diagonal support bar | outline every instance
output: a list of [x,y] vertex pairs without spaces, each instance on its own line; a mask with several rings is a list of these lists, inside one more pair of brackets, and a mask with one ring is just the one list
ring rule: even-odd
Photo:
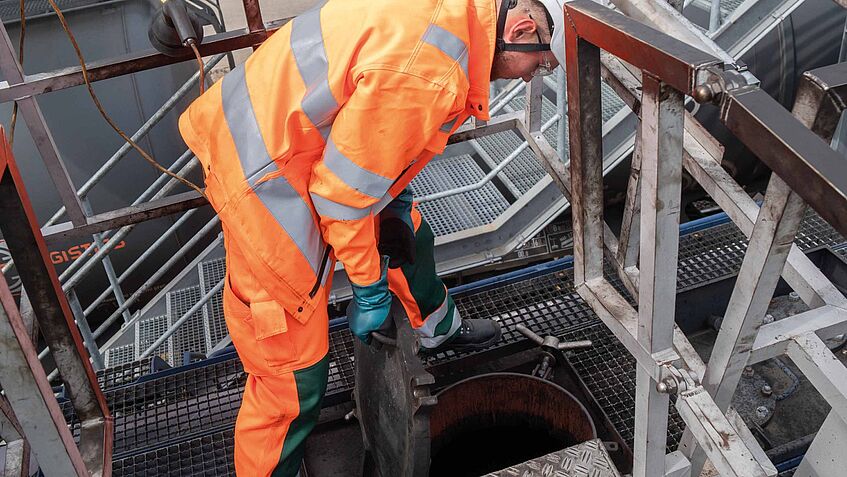
[[[86,223],[86,217],[75,187],[62,160],[36,99],[30,96],[18,99],[19,109],[27,125],[35,145],[43,159],[48,171],[71,221],[75,225],[82,225]],[[16,84],[24,82],[24,76],[20,65],[17,61],[12,45],[4,25],[0,25],[0,72],[10,84]]]
[[696,436],[698,442],[702,443],[706,453],[722,477],[769,477],[768,473],[758,462],[737,433],[735,429],[703,388],[699,386],[693,390],[681,392],[677,399],[676,406],[680,415],[686,423],[686,428]]

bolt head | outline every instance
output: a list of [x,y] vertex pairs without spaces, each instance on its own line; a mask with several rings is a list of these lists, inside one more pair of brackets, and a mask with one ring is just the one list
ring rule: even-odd
[[770,314],[766,314],[763,319],[763,323],[765,324],[769,324],[774,322],[775,320],[774,316]]
[[666,394],[669,390],[667,384],[663,381],[661,381],[656,384],[656,389],[659,393]]
[[769,415],[769,411],[767,407],[763,406],[760,406],[756,408],[756,415],[761,418],[765,418]]
[[750,377],[754,375],[754,369],[750,366],[746,366],[743,371],[743,376],[748,377]]
[[773,393],[771,386],[767,385],[764,385],[761,389],[761,391],[764,396],[768,396],[772,395],[772,391]]
[[791,291],[788,296],[790,301],[798,301],[800,298],[798,293]]
[[707,103],[711,102],[714,98],[714,93],[711,87],[705,84],[696,87],[693,93],[693,98],[696,102],[701,103]]

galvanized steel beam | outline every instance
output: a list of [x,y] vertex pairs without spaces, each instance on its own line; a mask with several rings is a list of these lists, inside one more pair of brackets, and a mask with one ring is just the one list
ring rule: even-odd
[[91,216],[87,225],[76,227],[67,222],[47,227],[42,230],[46,243],[53,243],[70,238],[94,234],[178,213],[209,204],[207,199],[196,191],[186,192],[115,210]]
[[727,92],[721,108],[721,119],[733,134],[741,140],[752,152],[778,175],[795,191],[822,217],[843,235],[847,235],[847,164],[839,154],[787,111],[765,92],[758,88],[743,88]]

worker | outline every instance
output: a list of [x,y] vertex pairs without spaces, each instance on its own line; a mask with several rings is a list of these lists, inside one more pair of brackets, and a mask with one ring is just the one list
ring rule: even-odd
[[178,122],[183,138],[202,164],[208,200],[220,216],[223,231],[227,271],[223,299],[227,327],[248,376],[235,430],[235,469],[240,477],[298,475],[305,440],[316,423],[328,376],[328,296],[336,259],[342,263],[354,292],[347,316],[351,332],[366,343],[391,324],[389,313],[393,295],[402,304],[424,350],[484,348],[500,340],[500,327],[495,321],[461,318],[442,281],[436,276],[433,255],[433,233],[414,206],[408,184],[433,156],[444,151],[448,138],[469,116],[489,120],[489,80],[501,78],[524,78],[551,73],[563,56],[563,8],[560,0],[328,0],[297,17],[274,33],[244,62],[192,103]]

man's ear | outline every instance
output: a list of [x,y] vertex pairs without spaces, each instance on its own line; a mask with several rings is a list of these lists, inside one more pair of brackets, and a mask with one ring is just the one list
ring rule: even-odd
[[535,34],[537,26],[533,20],[527,17],[516,18],[511,24],[507,24],[503,35],[504,39],[507,43],[516,42],[529,38],[532,39],[537,39]]

